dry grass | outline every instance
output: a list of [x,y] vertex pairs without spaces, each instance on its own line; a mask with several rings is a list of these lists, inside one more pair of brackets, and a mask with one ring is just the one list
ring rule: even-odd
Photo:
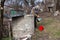
[[[60,38],[60,21],[56,19],[50,18],[46,19],[47,20],[47,24],[49,22],[49,24],[45,25],[45,27],[46,31],[50,34],[48,35],[51,36],[53,38]],[[50,19],[51,20],[49,20],[49,19]]]
[[[48,37],[52,39],[53,37],[54,40],[58,38],[60,38],[60,21],[56,19],[52,18],[42,18],[44,19],[40,22],[37,22],[37,24],[38,26],[43,25],[46,31]],[[42,34],[44,37],[45,33],[44,30],[42,33],[37,29],[36,28],[35,35],[36,36],[35,39],[42,37]]]

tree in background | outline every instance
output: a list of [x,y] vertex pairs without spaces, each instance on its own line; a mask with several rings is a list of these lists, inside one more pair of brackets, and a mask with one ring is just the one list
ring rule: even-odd
[[5,0],[1,0],[1,27],[0,28],[1,28],[0,32],[1,30],[0,34],[1,33],[0,37],[1,39],[2,40],[2,36],[3,28],[3,17],[4,5]]

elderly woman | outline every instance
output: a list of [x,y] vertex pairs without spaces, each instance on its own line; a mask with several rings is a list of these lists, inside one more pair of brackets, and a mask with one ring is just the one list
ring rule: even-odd
[[12,18],[9,12],[7,11],[5,11],[4,15],[3,13],[4,19],[4,25],[6,22],[6,25],[10,26],[12,21]]
[[12,17],[10,15],[9,11],[5,11],[4,15],[3,13],[4,18],[3,22],[4,28],[4,35],[9,36],[11,35],[9,35],[11,28]]
[[37,27],[36,22],[37,17],[40,17],[38,12],[40,11],[40,6],[38,5],[34,7],[33,7],[31,11],[31,12],[34,16],[34,20],[35,24],[34,22],[35,28]]

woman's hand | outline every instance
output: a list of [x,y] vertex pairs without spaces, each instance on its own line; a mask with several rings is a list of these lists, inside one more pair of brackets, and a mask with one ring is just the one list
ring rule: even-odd
[[12,21],[12,19],[9,19],[9,21]]
[[41,17],[39,15],[36,17]]

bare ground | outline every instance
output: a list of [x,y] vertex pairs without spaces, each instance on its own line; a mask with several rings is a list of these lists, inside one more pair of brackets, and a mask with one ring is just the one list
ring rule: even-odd
[[45,31],[41,32],[37,29],[39,28],[36,28],[35,33],[35,34],[32,38],[32,40],[60,40],[60,15],[54,17],[53,14],[52,14],[48,12],[43,12],[45,13],[41,13],[40,16],[43,20],[41,22],[37,22],[37,26],[42,25],[43,25],[45,29],[43,30]]

